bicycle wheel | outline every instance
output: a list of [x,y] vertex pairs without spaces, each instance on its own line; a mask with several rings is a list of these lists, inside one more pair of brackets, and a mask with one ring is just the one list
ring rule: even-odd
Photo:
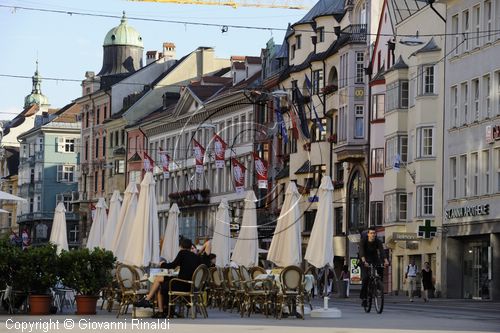
[[375,301],[375,308],[378,314],[382,313],[384,305],[384,290],[382,281],[381,281],[377,279],[374,284],[375,285],[374,287],[373,294]]
[[364,309],[366,313],[369,313],[371,310],[373,298],[373,291],[372,282],[370,282],[368,286],[367,296],[366,304],[364,305]]

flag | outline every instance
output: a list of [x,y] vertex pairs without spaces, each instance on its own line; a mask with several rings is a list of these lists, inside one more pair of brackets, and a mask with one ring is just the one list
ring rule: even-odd
[[[314,113],[316,122],[317,122],[317,125],[321,132],[325,130],[324,129],[322,125],[318,115],[314,104],[311,97],[311,106]],[[305,84],[309,93],[310,96],[312,96],[312,84],[307,75],[305,73]]]
[[268,174],[267,163],[263,160],[254,152],[253,154],[256,173],[257,171],[258,188],[267,189],[268,185],[267,178],[268,180]]
[[143,163],[144,165],[144,170],[147,172],[152,171],[154,166],[154,162],[152,158],[145,152],[144,153]]
[[28,229],[25,227],[22,231],[22,237],[21,235],[22,241],[22,249],[24,250],[28,248],[31,244],[31,240]]
[[193,140],[193,151],[195,159],[196,165],[196,173],[201,174],[204,172],[203,163],[204,165],[204,160],[205,148],[198,142],[194,139]]
[[311,139],[309,129],[307,125],[307,120],[304,108],[304,98],[302,94],[299,89],[295,87],[293,92],[294,94],[297,107],[297,112],[299,119],[300,123],[300,127],[302,134],[305,139]]
[[298,129],[296,116],[295,110],[294,108],[290,108],[289,116],[291,120],[292,126],[292,136],[296,141],[299,137],[299,134]]
[[159,148],[160,162],[161,160],[162,169],[165,180],[169,178],[169,170],[170,156],[166,153],[168,152],[163,151],[162,148]]
[[286,127],[281,110],[280,101],[278,97],[275,97],[274,101],[275,103],[275,110],[279,128],[285,144],[288,142],[288,136]]
[[233,174],[236,193],[241,193],[244,191],[245,185],[245,175],[246,169],[237,159],[233,158],[232,157]]
[[394,168],[396,172],[399,172],[400,171],[400,167],[401,163],[400,156],[401,155],[397,154],[394,156],[393,167]]
[[225,151],[227,147],[227,145],[224,141],[219,135],[215,134],[214,135],[214,140],[215,160],[215,167],[219,169],[224,168],[225,164]]

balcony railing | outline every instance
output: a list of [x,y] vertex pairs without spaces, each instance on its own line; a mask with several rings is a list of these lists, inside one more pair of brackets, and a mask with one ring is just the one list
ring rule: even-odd
[[[23,214],[18,216],[18,222],[22,223],[23,222],[42,220],[53,220],[54,216],[54,212],[32,212],[34,213],[29,213]],[[77,213],[71,212],[66,212],[66,220],[77,220],[79,219],[79,215]]]
[[204,189],[202,190],[198,189],[189,190],[181,192],[177,192],[169,194],[169,198],[172,203],[177,203],[179,207],[189,206],[199,204],[208,204],[210,201],[210,189]]
[[366,42],[367,38],[367,25],[365,24],[353,24],[348,26],[342,30],[342,33],[347,34],[349,37],[349,42],[353,42],[355,43],[362,42]]

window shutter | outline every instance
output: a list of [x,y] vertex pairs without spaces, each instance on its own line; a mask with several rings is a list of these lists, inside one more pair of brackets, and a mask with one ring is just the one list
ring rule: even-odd
[[58,137],[56,138],[57,146],[57,152],[64,152],[65,150],[65,142],[64,137]]
[[62,180],[63,176],[63,167],[62,165],[58,165],[57,168],[57,181],[60,182]]
[[436,63],[433,67],[433,93],[437,95],[438,93],[438,66]]

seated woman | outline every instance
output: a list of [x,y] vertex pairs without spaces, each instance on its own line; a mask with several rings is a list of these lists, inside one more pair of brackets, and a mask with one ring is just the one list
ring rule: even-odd
[[[190,281],[194,272],[202,262],[199,256],[191,252],[192,243],[190,239],[182,239],[180,246],[181,248],[176,258],[171,263],[161,262],[160,266],[161,268],[172,269],[180,267],[178,278],[184,280]],[[164,276],[156,276],[153,285],[152,285],[149,293],[142,299],[134,304],[137,307],[152,307],[151,300],[156,293],[159,310],[155,315],[156,318],[165,318],[164,309],[164,303],[163,301],[164,297],[168,300],[169,283],[170,277]],[[186,283],[177,283],[172,286],[175,291],[190,291],[190,285]]]

